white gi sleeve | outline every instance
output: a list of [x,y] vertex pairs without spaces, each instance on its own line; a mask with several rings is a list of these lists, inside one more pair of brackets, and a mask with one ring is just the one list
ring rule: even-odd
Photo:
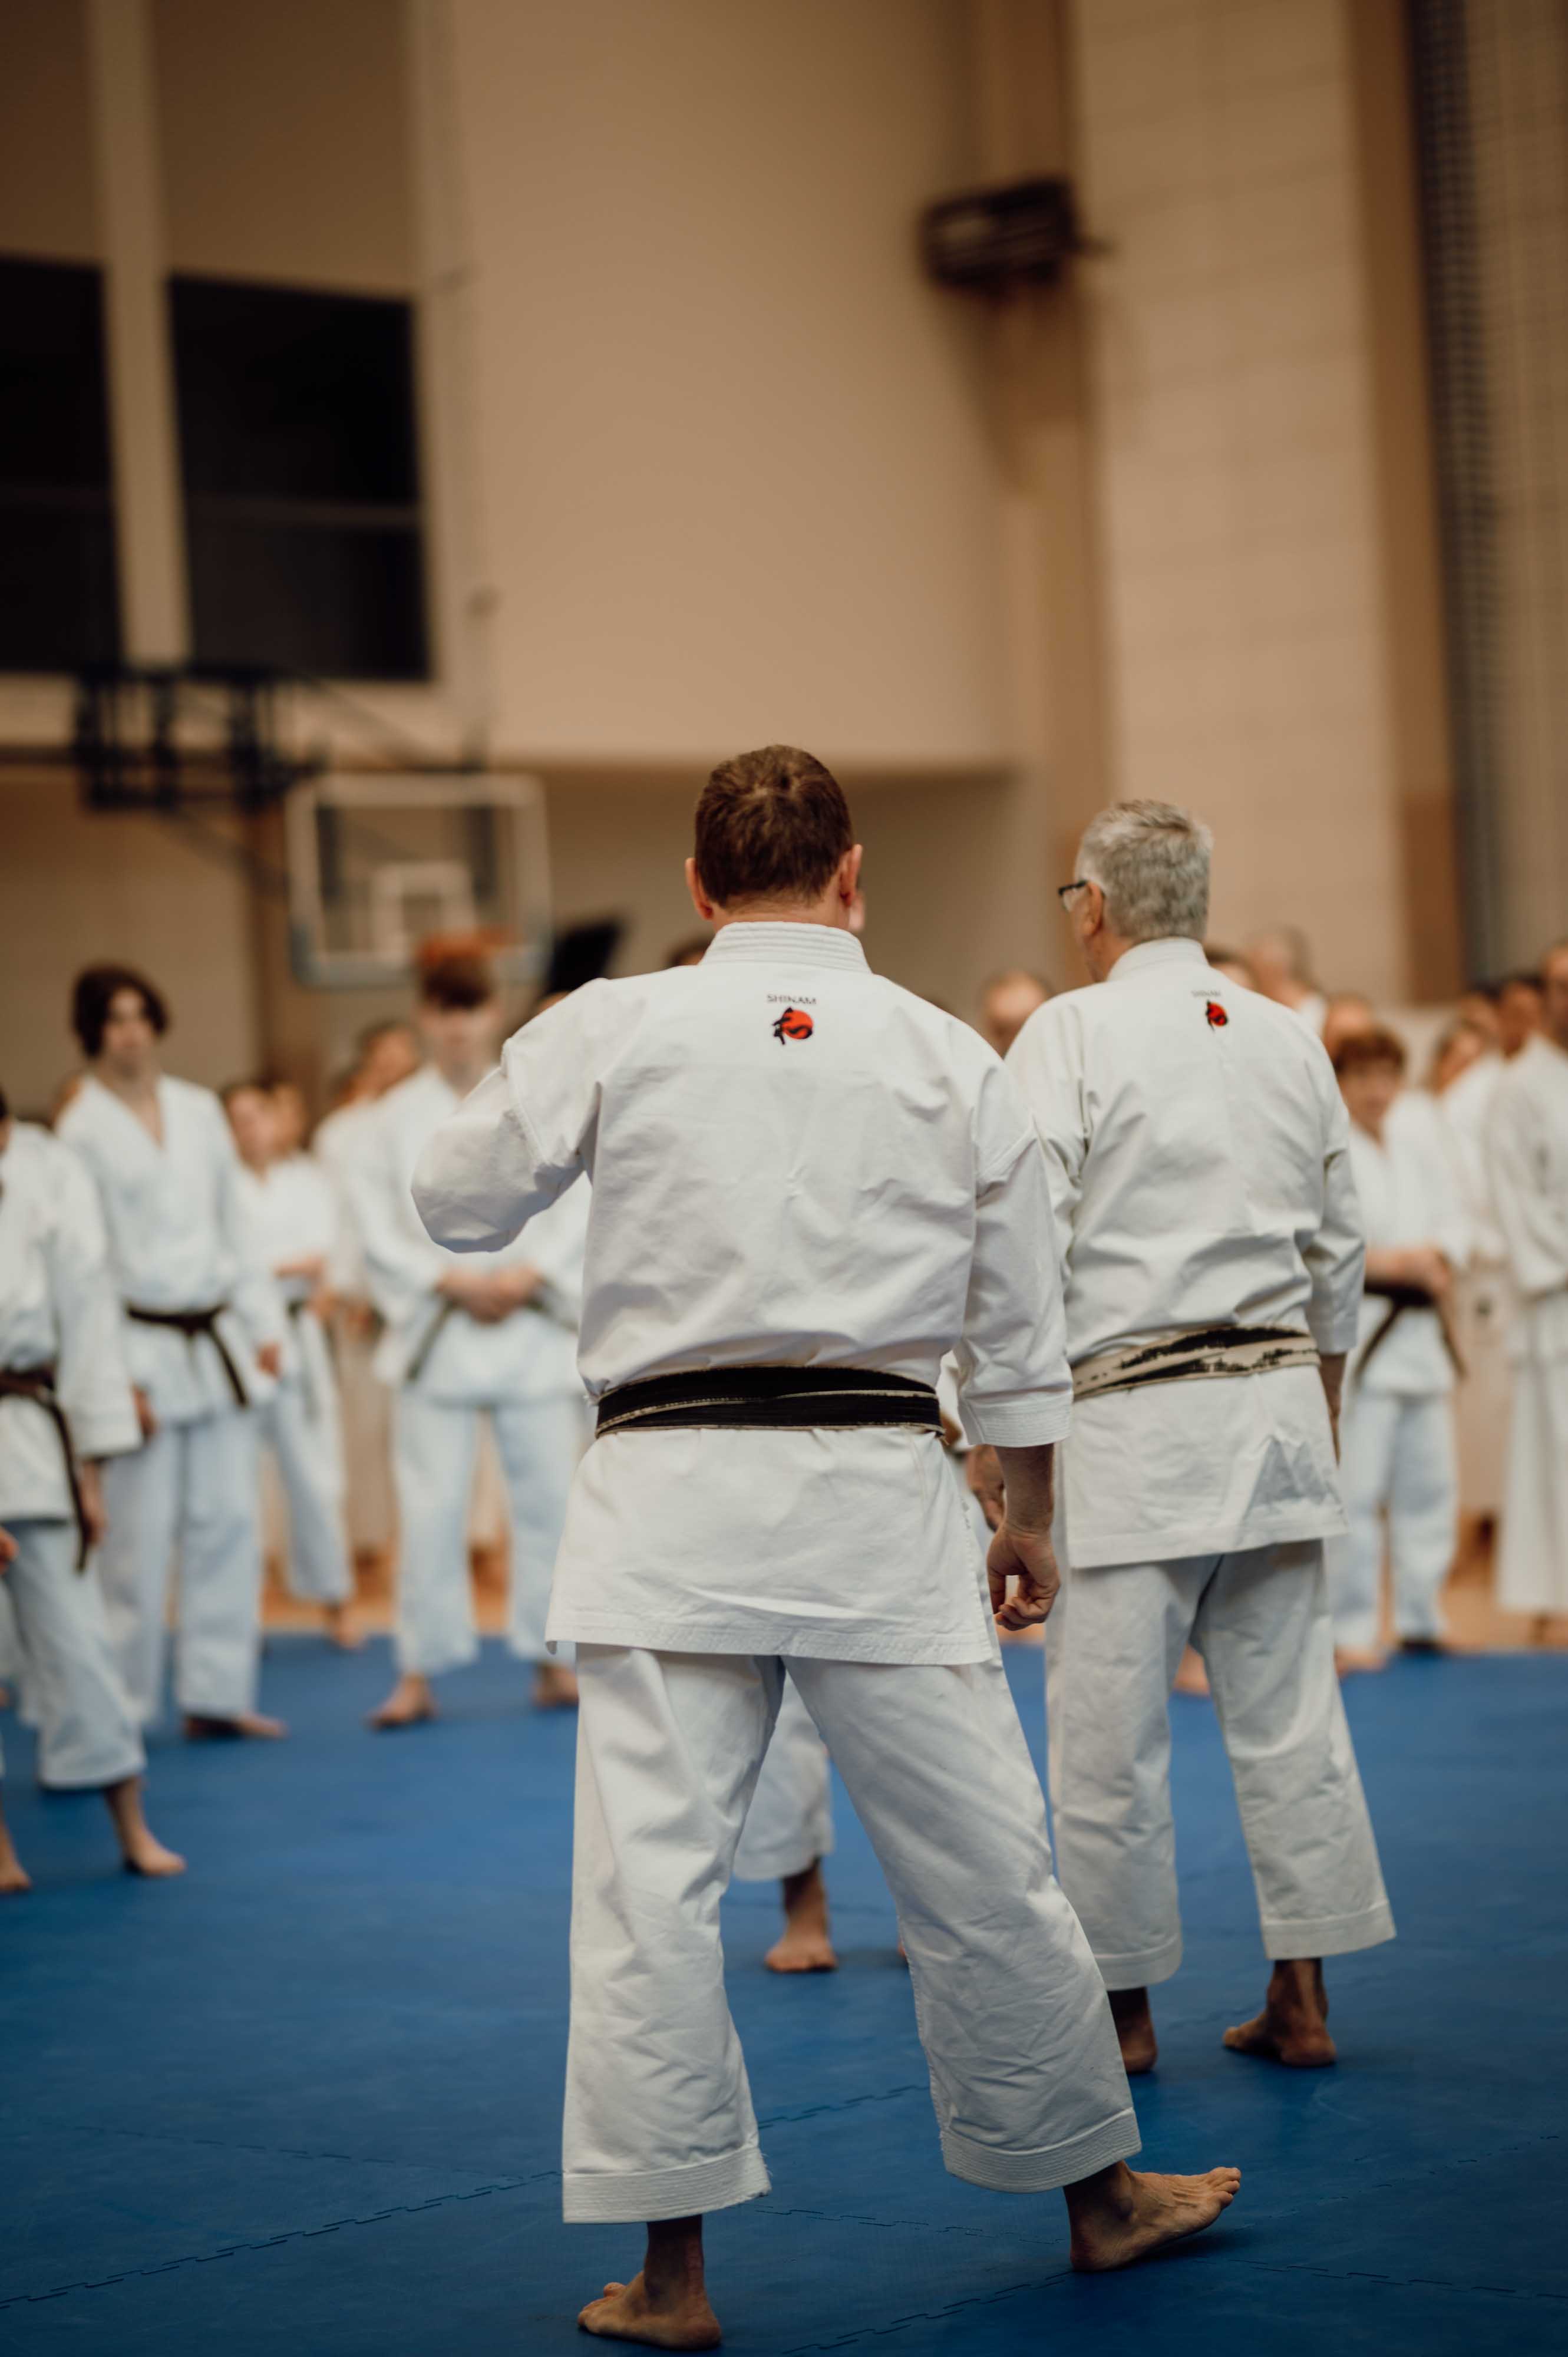
[[1046,1159],[1028,1124],[1028,1111],[1001,1067],[993,1067],[983,1082],[979,1123],[975,1233],[962,1338],[955,1353],[961,1420],[971,1441],[1006,1447],[1042,1446],[1063,1439],[1069,1426],[1072,1397],[1058,1253]]
[[245,1200],[241,1162],[218,1099],[213,1098],[211,1146],[218,1171],[218,1216],[224,1246],[233,1272],[231,1292],[231,1305],[253,1350],[283,1342],[288,1327],[282,1297],[270,1269],[253,1215]]
[[109,1273],[102,1222],[95,1188],[70,1150],[59,1146],[50,1156],[49,1173],[56,1189],[46,1241],[50,1287],[58,1337],[57,1389],[77,1454],[86,1460],[129,1453],[140,1447],[142,1437],[123,1350],[121,1305]]
[[401,1175],[405,1166],[393,1126],[391,1103],[377,1114],[343,1171],[370,1298],[389,1327],[401,1328],[435,1297],[446,1267],[441,1254],[413,1216]]
[[1005,1068],[1021,1091],[1045,1154],[1056,1240],[1063,1284],[1070,1267],[1074,1222],[1090,1143],[1090,1127],[1084,1102],[1082,1042],[1077,1010],[1064,999],[1048,1003],[1029,1018],[1008,1054]]
[[425,1145],[413,1175],[413,1197],[428,1233],[451,1251],[500,1251],[516,1238],[526,1221],[553,1202],[585,1169],[584,1150],[596,1110],[599,1076],[611,1044],[605,1020],[611,985],[592,982],[526,1025],[507,1042],[500,1071],[488,1076]]
[[1568,1208],[1550,1196],[1537,1174],[1546,1167],[1545,1142],[1536,1135],[1537,1114],[1529,1096],[1510,1076],[1493,1095],[1487,1163],[1494,1202],[1514,1280],[1527,1300],[1541,1299],[1568,1287]]
[[1326,1085],[1319,1088],[1326,1128],[1324,1156],[1323,1217],[1317,1231],[1303,1250],[1312,1286],[1306,1315],[1308,1329],[1320,1352],[1330,1356],[1353,1351],[1358,1340],[1365,1263],[1364,1226],[1351,1162],[1348,1116],[1326,1057],[1323,1060]]

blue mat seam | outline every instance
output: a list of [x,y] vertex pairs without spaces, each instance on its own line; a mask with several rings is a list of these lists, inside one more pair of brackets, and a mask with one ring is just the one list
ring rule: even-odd
[[226,2246],[215,2252],[191,2255],[125,2271],[113,2276],[82,2281],[38,2293],[17,2293],[0,2299],[0,2309],[38,2303],[131,2280],[165,2274],[188,2266],[208,2265],[246,2252],[268,2249],[338,2232],[343,2227],[366,2226],[397,2216],[413,2214],[452,2203],[514,2191],[540,2182],[559,2181],[560,2170],[549,2170],[460,2193],[456,2192],[434,2197],[420,2202],[399,2205],[371,2214],[330,2222],[312,2229],[297,2228],[278,2235]]

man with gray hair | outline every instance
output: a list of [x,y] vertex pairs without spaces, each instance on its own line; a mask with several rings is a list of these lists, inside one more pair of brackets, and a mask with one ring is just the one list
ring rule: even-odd
[[1204,954],[1211,841],[1208,828],[1173,806],[1138,801],[1107,809],[1090,823],[1062,899],[1094,986],[1058,996],[1031,1017],[1008,1058],[1046,1147],[1064,1281],[1076,1413],[1066,1449],[1064,1590],[1047,1630],[1049,1766],[1060,1876],[1106,1979],[1129,2071],[1148,2071],[1156,2056],[1147,1989],[1176,1973],[1182,1954],[1169,1788],[1168,1693],[1186,1643],[1204,1657],[1232,1769],[1273,1974],[1262,2013],[1225,2035],[1228,2047],[1302,2068],[1332,2062],[1321,1960],[1389,1940],[1393,1926],[1335,1674],[1323,1542],[1346,1528],[1336,1472],[1336,1423],[1346,1354],[1356,1340],[1364,1255],[1345,1112],[1326,1053],[1292,1013],[1211,969]]

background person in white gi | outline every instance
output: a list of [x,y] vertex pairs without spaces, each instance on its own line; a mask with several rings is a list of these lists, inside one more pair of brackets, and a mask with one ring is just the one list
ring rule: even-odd
[[1543,1028],[1509,1065],[1492,1099],[1488,1163],[1496,1211],[1520,1302],[1514,1345],[1515,1383],[1499,1562],[1498,1598],[1505,1609],[1534,1615],[1539,1639],[1552,1616],[1568,1612],[1568,942],[1552,948],[1543,963]]
[[[179,1874],[185,1862],[151,1835],[142,1807],[143,1743],[131,1706],[112,1662],[101,1597],[86,1558],[104,1530],[99,1461],[140,1448],[141,1432],[120,1346],[118,1303],[108,1279],[102,1222],[91,1183],[67,1150],[42,1130],[15,1124],[0,1092],[0,1573],[12,1605],[32,1713],[39,1732],[38,1780],[47,1790],[102,1789],[128,1868],[155,1878]],[[0,1893],[18,1894],[30,1887],[0,1814]]]
[[786,1677],[773,1730],[751,1797],[734,1861],[734,1877],[744,1881],[779,1880],[785,1918],[784,1931],[764,1959],[768,1969],[783,1974],[834,1970],[837,1966],[822,1861],[834,1846],[829,1755],[797,1687]]
[[256,1710],[262,1575],[255,1405],[268,1394],[281,1367],[285,1313],[254,1243],[241,1197],[239,1163],[219,1099],[209,1092],[161,1073],[156,1044],[168,1021],[160,994],[140,974],[111,964],[85,970],[75,985],[71,1020],[89,1063],[88,1076],[58,1123],[58,1135],[82,1160],[95,1181],[108,1234],[111,1272],[122,1301],[124,1348],[145,1441],[140,1451],[111,1460],[102,1477],[109,1526],[98,1566],[116,1661],[144,1725],[161,1715],[166,1648],[166,1609],[172,1567],[179,1562],[174,1684],[188,1735],[281,1736],[285,1728]]
[[258,1248],[278,1287],[289,1321],[282,1373],[274,1393],[257,1411],[262,1442],[274,1463],[287,1513],[286,1584],[294,1597],[322,1605],[328,1634],[346,1651],[360,1642],[352,1610],[354,1588],[344,1516],[345,1472],[337,1377],[326,1334],[330,1266],[339,1253],[340,1216],[336,1190],[325,1169],[305,1151],[280,1152],[274,1092],[257,1083],[237,1083],[225,1091],[223,1101],[242,1167],[242,1186]]
[[1397,1118],[1406,1053],[1396,1035],[1375,1025],[1345,1037],[1335,1050],[1334,1066],[1350,1117],[1350,1161],[1367,1240],[1366,1283],[1356,1352],[1349,1364],[1341,1435],[1341,1476],[1350,1530],[1328,1544],[1327,1569],[1338,1668],[1343,1672],[1381,1669],[1380,1591],[1386,1513],[1395,1631],[1402,1649],[1440,1651],[1444,1631],[1440,1598],[1455,1556],[1459,1500],[1453,1398],[1456,1366],[1450,1346],[1455,1274],[1467,1257],[1469,1225],[1428,1103],[1413,1098],[1403,1124]]
[[1211,841],[1207,829],[1170,805],[1132,802],[1103,812],[1087,829],[1064,902],[1095,985],[1057,997],[1030,1020],[1008,1059],[1044,1141],[1064,1263],[1068,1344],[1078,1400],[1065,1464],[1065,1592],[1047,1631],[1049,1770],[1059,1869],[1109,1986],[1129,2069],[1152,2068],[1156,2050],[1146,1988],[1178,1970],[1181,1943],[1169,1786],[1168,1692],[1186,1642],[1203,1654],[1230,1761],[1273,1973],[1263,2014],[1225,2035],[1228,2046],[1299,2065],[1331,2061],[1320,1959],[1388,1940],[1393,1929],[1334,1669],[1322,1543],[1344,1529],[1331,1423],[1361,1303],[1362,1248],[1344,1110],[1326,1056],[1296,1011],[1224,980],[1204,960]]
[[991,1550],[991,1604],[1015,1623],[1042,1618],[1056,1581],[1048,1537],[1051,1450],[1069,1411],[1045,1170],[1022,1103],[993,1055],[969,1028],[871,974],[850,930],[861,856],[837,783],[810,755],[772,747],[716,770],[699,803],[691,888],[700,914],[721,928],[702,965],[589,985],[512,1038],[502,1065],[425,1148],[413,1191],[431,1232],[456,1248],[491,1252],[585,1170],[593,1179],[581,1361],[601,1428],[578,1473],[557,1570],[551,1634],[578,1641],[581,1690],[564,2185],[567,2219],[650,2221],[644,2271],[582,2312],[590,2332],[707,2348],[719,2335],[702,2285],[701,2213],[764,2193],[769,2184],[723,1982],[718,1907],[788,1667],[875,1845],[903,1922],[948,2168],[997,2190],[1066,2189],[1079,2265],[1112,2266],[1213,2219],[1240,2180],[1135,2179],[1122,2163],[1139,2141],[1108,2007],[1081,1932],[1051,1874],[1042,1802],[1003,1674],[980,1553],[943,1458],[933,1384],[945,1350],[956,1349],[968,1416],[1002,1451],[1009,1516]]
[[534,1702],[544,1708],[575,1703],[575,1674],[548,1657],[545,1629],[552,1570],[585,1420],[574,1353],[588,1190],[579,1189],[483,1263],[461,1259],[430,1241],[408,1189],[423,1146],[495,1063],[505,1019],[483,959],[459,954],[438,958],[422,977],[418,1019],[431,1061],[382,1098],[371,1130],[347,1167],[370,1285],[386,1328],[376,1362],[381,1380],[394,1387],[393,1459],[399,1513],[395,1685],[371,1722],[385,1729],[411,1725],[435,1715],[431,1679],[476,1658],[478,1647],[466,1532],[482,1413],[490,1416],[507,1486],[511,1544],[509,1643],[520,1658],[536,1664]]

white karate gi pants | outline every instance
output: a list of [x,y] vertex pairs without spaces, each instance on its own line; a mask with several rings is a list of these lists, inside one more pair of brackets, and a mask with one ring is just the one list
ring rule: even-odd
[[286,1585],[295,1598],[325,1605],[346,1603],[354,1593],[344,1518],[345,1482],[341,1432],[334,1403],[315,1397],[298,1378],[289,1378],[258,1411],[260,1440],[273,1453],[287,1510]]
[[829,1755],[793,1680],[786,1677],[776,1722],[756,1783],[735,1857],[734,1875],[738,1879],[755,1881],[780,1879],[801,1873],[833,1849],[833,1838]]
[[1264,1951],[1271,1959],[1323,1957],[1355,1951],[1393,1937],[1392,1921],[1336,1675],[1320,1540],[1213,1556],[1068,1571],[1047,1629],[1047,1695],[1053,1824],[1062,1887],[1080,1918],[1109,1989],[1151,1986],[1177,1972],[1182,1948],[1169,1780],[1169,1692],[1186,1644],[1203,1656],[1231,1768],[1259,1903]]
[[191,1716],[231,1718],[254,1709],[259,1660],[262,1562],[256,1413],[236,1407],[183,1424],[163,1425],[138,1451],[107,1459],[101,1471],[108,1528],[97,1562],[113,1659],[141,1725],[155,1721],[163,1712],[167,1599],[177,1557],[175,1689],[178,1710]]
[[4,1577],[26,1679],[28,1720],[39,1729],[38,1780],[48,1789],[102,1788],[142,1772],[145,1756],[129,1698],[113,1666],[102,1597],[91,1567],[84,1576],[76,1570],[78,1535],[74,1523],[18,1518],[5,1523],[19,1549]]
[[584,1405],[575,1395],[547,1396],[489,1408],[433,1401],[413,1385],[396,1394],[393,1417],[394,1461],[400,1526],[395,1652],[402,1673],[433,1676],[472,1661],[478,1652],[467,1549],[467,1519],[483,1413],[490,1415],[510,1508],[510,1587],[508,1642],[519,1658],[537,1663],[548,1659],[545,1636],[551,1586],[572,1480],[585,1440]]
[[[572,2014],[564,2129],[564,2213],[568,2221],[654,2221],[728,2207],[768,2190],[743,2059],[725,1997],[719,1912],[745,1814],[779,1706],[784,1666],[779,1660],[578,1644],[580,1705],[572,1936]],[[948,2169],[999,2191],[1043,2190],[1075,2181],[1138,2149],[1139,2136],[1105,1994],[1082,1932],[1052,1874],[1043,1803],[1000,1662],[947,1667],[792,1659],[788,1666],[873,1843],[898,1910]]]
[[1459,1491],[1452,1394],[1403,1395],[1367,1392],[1355,1394],[1341,1425],[1341,1475],[1349,1530],[1347,1536],[1327,1543],[1326,1560],[1335,1639],[1341,1645],[1361,1651],[1376,1647],[1380,1634],[1380,1592],[1386,1512],[1396,1634],[1404,1639],[1440,1639],[1444,1626],[1439,1600],[1456,1553]]
[[1515,1365],[1512,1422],[1509,1437],[1505,1502],[1499,1528],[1498,1600],[1504,1609],[1535,1615],[1568,1613],[1568,1358],[1531,1358]]

